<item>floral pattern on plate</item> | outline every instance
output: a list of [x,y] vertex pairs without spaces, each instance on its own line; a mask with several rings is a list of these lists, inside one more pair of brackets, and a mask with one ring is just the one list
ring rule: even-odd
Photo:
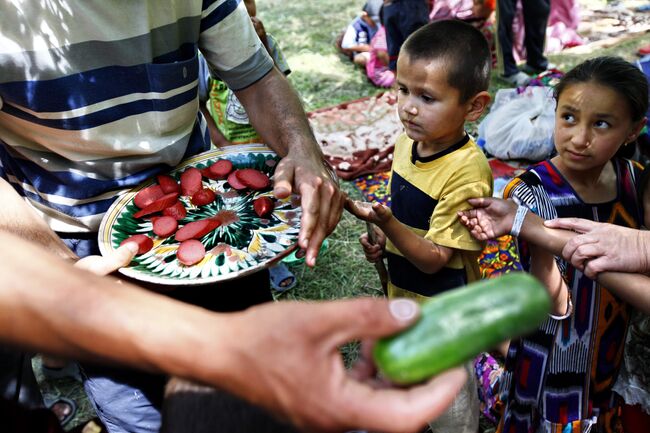
[[[206,249],[206,255],[201,261],[191,266],[182,265],[175,256],[179,245],[173,235],[167,238],[159,238],[153,233],[151,220],[147,217],[135,219],[132,215],[139,210],[132,201],[137,192],[155,183],[154,178],[117,199],[109,209],[103,219],[99,231],[99,245],[101,253],[105,254],[117,248],[123,240],[135,234],[146,234],[154,240],[154,246],[149,252],[135,257],[129,266],[120,269],[121,273],[138,280],[165,285],[193,285],[204,284],[236,278],[268,267],[290,253],[296,247],[300,225],[301,210],[296,196],[281,200],[273,198],[271,187],[263,191],[237,191],[224,180],[214,180],[203,177],[203,187],[212,189],[216,195],[215,201],[205,206],[194,206],[186,195],[178,198],[187,209],[187,216],[179,222],[179,228],[184,224],[218,215],[223,224],[200,239]],[[182,172],[191,166],[201,169],[209,166],[220,159],[228,159],[233,163],[234,169],[253,168],[272,176],[280,157],[266,147],[255,145],[246,145],[208,151],[186,160],[167,174],[178,181]],[[261,196],[270,196],[275,202],[275,209],[269,217],[261,218],[253,211],[253,200]]]

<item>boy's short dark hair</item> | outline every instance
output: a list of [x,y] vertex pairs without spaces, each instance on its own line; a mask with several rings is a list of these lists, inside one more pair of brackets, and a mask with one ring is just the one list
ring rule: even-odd
[[488,89],[490,78],[491,54],[487,41],[481,32],[469,24],[458,20],[441,20],[432,22],[418,29],[404,43],[401,50],[408,55],[411,61],[420,60],[442,60],[447,64],[448,84],[460,91],[460,102],[465,102],[478,93]]

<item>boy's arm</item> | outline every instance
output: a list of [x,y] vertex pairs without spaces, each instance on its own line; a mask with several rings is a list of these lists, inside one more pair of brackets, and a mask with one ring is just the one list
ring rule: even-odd
[[408,260],[421,271],[427,273],[435,273],[447,264],[453,253],[453,249],[438,245],[416,234],[405,225],[396,219],[389,208],[378,203],[366,203],[348,199],[345,206],[347,210],[358,218],[376,224],[401,253]]

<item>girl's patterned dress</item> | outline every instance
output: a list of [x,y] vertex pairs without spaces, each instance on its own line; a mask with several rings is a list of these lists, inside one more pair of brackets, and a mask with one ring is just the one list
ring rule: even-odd
[[[556,320],[549,317],[534,333],[511,343],[508,353],[502,383],[501,399],[504,404],[504,412],[497,431],[507,433],[530,433],[534,432],[565,433],[594,431],[611,432],[620,431],[618,408],[612,389],[621,365],[623,350],[629,319],[629,309],[627,304],[596,282],[588,278],[566,261],[556,257],[557,264],[569,287],[574,306],[574,313],[566,320]],[[634,162],[616,158],[612,160],[617,176],[617,198],[609,202],[593,204],[584,202],[550,161],[541,162],[510,182],[503,195],[512,198],[546,220],[558,217],[577,217],[635,228],[641,225],[641,213],[637,199],[636,184],[641,168]],[[527,269],[529,257],[524,242],[519,244],[522,263]]]

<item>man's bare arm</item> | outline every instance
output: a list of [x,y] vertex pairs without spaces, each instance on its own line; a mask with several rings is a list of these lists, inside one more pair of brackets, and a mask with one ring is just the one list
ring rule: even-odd
[[28,348],[64,357],[122,364],[136,368],[166,373],[223,388],[259,405],[309,431],[336,432],[361,428],[390,433],[418,432],[425,423],[441,414],[453,399],[466,377],[462,370],[453,370],[426,384],[407,389],[376,389],[346,370],[338,349],[343,343],[355,340],[368,340],[396,333],[413,323],[418,314],[417,304],[405,300],[363,299],[317,303],[293,302],[269,303],[237,313],[218,314],[155,294],[128,284],[118,284],[112,277],[101,277],[76,268],[57,257],[11,234],[0,232],[0,271],[0,341],[17,347]]
[[0,207],[0,230],[4,230],[14,234],[23,239],[43,246],[45,250],[56,254],[65,259],[77,259],[77,256],[69,250],[56,234],[50,228],[40,216],[25,201],[6,180],[0,178],[0,201],[2,204]]

